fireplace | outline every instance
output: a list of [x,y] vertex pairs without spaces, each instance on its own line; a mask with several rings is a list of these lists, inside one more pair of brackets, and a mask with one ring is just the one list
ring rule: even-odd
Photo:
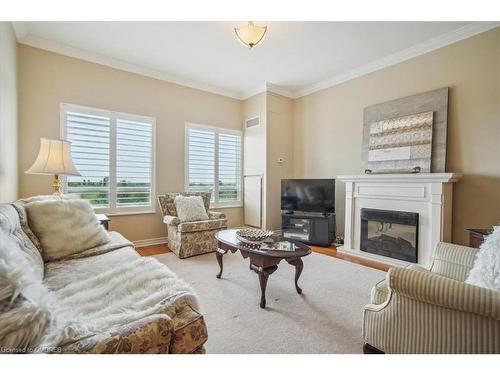
[[362,208],[360,213],[361,217],[360,250],[371,253],[409,262],[418,263],[418,225],[419,217],[418,213],[397,211]]

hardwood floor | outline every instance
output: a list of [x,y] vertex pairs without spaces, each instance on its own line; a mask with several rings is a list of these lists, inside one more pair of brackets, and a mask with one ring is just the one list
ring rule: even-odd
[[143,256],[149,256],[162,254],[170,252],[170,250],[167,246],[166,244],[161,244],[159,245],[154,245],[145,247],[141,247],[136,249],[139,254]]
[[331,256],[336,258],[355,263],[365,266],[381,270],[387,272],[391,266],[387,264],[379,262],[373,261],[363,258],[345,254],[338,252],[335,246],[333,245],[330,247],[322,247],[311,245],[310,247],[313,252],[315,252]]
[[[357,257],[340,253],[336,250],[335,246],[327,247],[322,247],[310,245],[311,249],[314,252],[319,253],[355,263],[365,266],[381,270],[386,271],[391,267],[386,264]],[[165,243],[160,245],[155,245],[144,247],[136,248],[140,255],[145,256],[149,256],[162,254],[170,252],[170,250]]]

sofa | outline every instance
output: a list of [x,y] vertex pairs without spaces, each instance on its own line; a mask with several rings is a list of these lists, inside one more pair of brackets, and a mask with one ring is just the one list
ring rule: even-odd
[[[189,285],[182,281],[164,265],[152,257],[142,257],[136,252],[132,243],[116,232],[109,232],[109,242],[55,261],[44,261],[44,251],[31,227],[25,206],[29,199],[8,204],[0,204],[0,239],[4,242],[1,247],[4,254],[0,254],[0,265],[5,266],[16,256],[25,263],[22,278],[29,281],[23,294],[13,294],[5,284],[0,271],[0,344],[3,352],[22,353],[37,352],[49,348],[51,353],[204,353],[204,345],[208,336],[203,316],[200,312],[196,295]],[[9,347],[8,335],[23,343],[15,347]],[[43,295],[43,302],[33,307],[33,300],[39,294]]]
[[[217,241],[214,235],[219,231],[227,228],[227,220],[225,214],[209,210],[211,193],[201,192],[179,192],[162,194],[157,197],[159,206],[163,217],[163,222],[167,225],[168,247],[180,258],[184,258],[216,251],[217,249]],[[201,196],[209,219],[205,220],[189,222],[181,222],[177,215],[174,200],[177,195],[192,196]]]
[[432,264],[429,270],[415,265],[407,268],[390,268],[385,279],[373,287],[371,294],[371,303],[364,307],[363,326],[364,353],[402,353],[406,354],[421,353],[438,354],[477,353],[500,353],[500,292],[464,283],[472,268],[478,249],[446,243],[439,243],[436,248]]

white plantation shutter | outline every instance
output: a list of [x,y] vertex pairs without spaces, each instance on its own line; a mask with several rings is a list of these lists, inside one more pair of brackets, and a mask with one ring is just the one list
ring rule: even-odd
[[241,135],[228,133],[224,133],[220,130],[219,134],[218,155],[218,196],[219,202],[235,202],[240,201],[241,181]]
[[187,154],[188,158],[187,167],[188,190],[195,192],[213,192],[214,188],[215,174],[215,145],[216,139],[215,134],[212,130],[208,130],[192,127],[188,128],[188,150]]
[[124,207],[151,206],[153,198],[152,196],[153,164],[153,131],[151,123],[147,123],[117,119],[116,136],[116,203],[117,207]]
[[219,206],[241,204],[241,133],[239,132],[199,125],[186,124],[186,190],[194,192],[208,191],[212,192],[212,201],[215,206]]
[[110,213],[154,211],[154,119],[145,117],[83,107],[74,105],[64,104],[62,108],[62,137],[72,142],[71,149],[72,157],[81,177],[67,177],[65,189],[68,193],[77,194],[83,199],[87,199],[97,211]]
[[110,167],[109,163],[110,149],[110,127],[111,121],[110,117],[93,115],[89,113],[71,112],[66,112],[66,139],[71,141],[71,150],[73,161],[81,176],[68,176],[67,181],[67,192],[77,194],[83,199],[88,199],[94,207],[104,208],[109,207],[110,181]]

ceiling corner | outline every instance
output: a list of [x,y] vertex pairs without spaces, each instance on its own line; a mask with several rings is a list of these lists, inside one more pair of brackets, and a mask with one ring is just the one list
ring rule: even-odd
[[12,21],[11,23],[15,33],[17,41],[21,42],[27,37],[29,33],[29,29],[27,24],[26,22],[16,21]]

